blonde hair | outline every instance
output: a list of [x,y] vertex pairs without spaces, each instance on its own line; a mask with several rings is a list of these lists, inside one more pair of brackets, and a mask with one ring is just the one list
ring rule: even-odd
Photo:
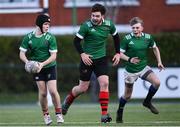
[[129,22],[131,26],[136,25],[134,24],[140,23],[142,26],[144,24],[142,19],[138,17],[133,17]]

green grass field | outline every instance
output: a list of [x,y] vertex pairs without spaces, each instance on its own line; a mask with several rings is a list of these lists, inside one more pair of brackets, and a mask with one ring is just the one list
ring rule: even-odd
[[[89,104],[75,104],[70,107],[68,114],[64,116],[65,122],[59,126],[77,126],[75,127],[82,126],[86,127],[89,126],[98,126],[96,127],[105,126],[107,127],[112,126],[145,126],[155,126],[153,127],[162,126],[180,126],[180,104],[178,103],[157,103],[155,104],[158,109],[159,109],[160,113],[159,115],[155,115],[150,112],[145,108],[143,107],[141,103],[128,103],[125,109],[124,118],[124,123],[118,124],[115,123],[116,112],[118,104],[114,103],[109,105],[109,112],[114,120],[111,123],[105,124],[100,123],[100,108],[99,104],[93,104],[87,103]],[[38,105],[0,105],[0,126],[44,126],[44,124],[41,113],[40,108]],[[57,126],[56,122],[53,108],[50,108],[50,113],[53,120],[53,122],[52,126]]]

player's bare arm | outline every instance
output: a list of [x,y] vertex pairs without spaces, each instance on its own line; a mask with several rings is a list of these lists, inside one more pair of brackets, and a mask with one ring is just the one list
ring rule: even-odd
[[158,67],[160,71],[164,70],[165,69],[162,63],[159,49],[157,48],[159,47],[155,47],[154,46],[153,51],[158,63]]
[[19,56],[21,60],[25,63],[29,62],[28,61],[27,57],[26,56],[24,51],[20,51]]
[[123,53],[121,51],[121,59],[122,59],[129,62],[134,64],[138,64],[140,61],[141,60],[137,57],[129,57]]
[[51,54],[49,58],[43,62],[39,62],[39,68],[38,72],[40,72],[42,68],[46,65],[47,65],[52,62],[56,60],[57,54],[57,52],[52,52],[49,54]]

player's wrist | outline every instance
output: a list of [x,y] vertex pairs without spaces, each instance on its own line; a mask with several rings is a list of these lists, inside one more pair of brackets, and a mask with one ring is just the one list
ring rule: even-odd
[[129,63],[131,63],[132,57],[129,57],[128,60]]
[[79,55],[81,56],[86,54],[87,53],[83,52]]
[[25,62],[24,60],[25,64],[29,62],[29,60],[25,60]]
[[162,64],[162,62],[160,61],[158,61],[158,64]]

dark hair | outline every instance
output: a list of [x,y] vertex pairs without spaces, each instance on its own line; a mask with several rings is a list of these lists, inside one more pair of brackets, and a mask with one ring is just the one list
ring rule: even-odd
[[98,4],[93,5],[91,11],[92,12],[101,12],[102,15],[105,15],[106,11],[106,9],[103,5],[96,3]]
[[131,26],[136,25],[134,24],[141,23],[139,24],[143,25],[143,20],[141,18],[137,17],[133,17],[129,22]]
[[47,15],[45,14],[41,14],[37,16],[36,21],[36,25],[39,26],[43,34],[42,27],[45,22],[50,22],[50,17]]
[[43,23],[48,22],[50,22],[50,17],[44,14],[41,14],[37,16],[36,21],[36,25],[40,27],[41,25],[42,27]]

